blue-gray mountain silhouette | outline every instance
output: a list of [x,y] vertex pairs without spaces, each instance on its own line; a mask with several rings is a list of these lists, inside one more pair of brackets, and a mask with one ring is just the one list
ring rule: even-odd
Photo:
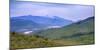
[[15,17],[11,17],[10,21],[11,21],[10,25],[11,27],[11,31],[15,31],[16,32],[17,31],[18,32],[22,30],[32,30],[32,31],[36,30],[45,29],[52,26],[59,26],[60,27],[71,24],[72,22],[71,20],[67,20],[59,17],[57,16],[55,16],[52,18],[40,16],[36,16],[28,15],[26,16],[21,16]]

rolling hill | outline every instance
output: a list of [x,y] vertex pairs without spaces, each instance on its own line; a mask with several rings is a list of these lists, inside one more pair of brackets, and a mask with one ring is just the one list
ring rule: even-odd
[[46,38],[54,39],[58,39],[62,38],[60,39],[65,39],[69,37],[77,37],[88,34],[95,34],[93,33],[94,31],[94,17],[90,17],[84,20],[78,21],[80,22],[73,23],[67,26],[65,26],[62,28],[49,29],[41,32],[39,32],[39,36],[42,36]]

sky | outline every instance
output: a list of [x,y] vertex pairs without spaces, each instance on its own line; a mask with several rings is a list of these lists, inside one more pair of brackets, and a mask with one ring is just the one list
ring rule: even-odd
[[56,16],[66,19],[74,21],[77,21],[86,19],[86,18],[94,16],[95,15],[94,11],[95,13],[95,9],[93,5],[85,5],[71,4],[62,4],[54,3],[50,4],[52,3],[48,3],[34,2],[28,2],[22,1],[24,2],[20,1],[16,1],[18,2],[11,2],[10,7],[10,17],[16,17],[28,15],[39,16],[41,16],[53,18],[55,16]]

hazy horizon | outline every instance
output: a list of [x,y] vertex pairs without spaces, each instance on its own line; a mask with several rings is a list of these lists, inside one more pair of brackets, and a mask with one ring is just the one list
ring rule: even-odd
[[91,17],[95,15],[94,13],[94,9],[95,9],[93,5],[83,5],[69,4],[56,4],[44,3],[40,2],[42,3],[34,2],[21,2],[23,1],[19,2],[21,1],[17,2],[11,3],[10,8],[10,15],[11,17],[24,16],[29,15],[36,16],[40,16],[51,17],[56,16],[66,19],[74,21],[77,21],[85,19],[89,17]]

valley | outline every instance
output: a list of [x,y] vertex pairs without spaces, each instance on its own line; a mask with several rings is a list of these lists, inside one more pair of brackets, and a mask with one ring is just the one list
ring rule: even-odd
[[[11,32],[10,38],[11,42],[10,46],[11,44],[11,49],[17,49],[21,48],[19,49],[28,48],[34,48],[49,47],[53,47],[62,46],[66,46],[81,45],[93,44],[95,43],[94,40],[95,40],[94,37],[94,17],[89,17],[89,18],[76,22],[73,23],[73,22],[69,24],[65,24],[66,22],[61,25],[56,19],[56,21],[58,25],[56,27],[55,25],[55,24],[56,23],[52,23],[52,26],[55,26],[55,27],[54,27],[47,29],[46,26],[48,27],[48,23],[47,25],[42,23],[41,21],[41,24],[39,23],[34,22],[29,20],[23,19],[25,20],[19,20],[23,18],[17,19],[18,18],[12,19],[11,20],[11,26],[10,24],[11,28],[11,30],[10,34]],[[20,29],[29,29],[27,30],[21,31]],[[37,28],[41,30],[36,30],[35,32],[34,28],[37,29]],[[61,20],[64,21],[66,20]],[[57,27],[60,26],[62,27]],[[44,25],[41,25],[42,24]]]

